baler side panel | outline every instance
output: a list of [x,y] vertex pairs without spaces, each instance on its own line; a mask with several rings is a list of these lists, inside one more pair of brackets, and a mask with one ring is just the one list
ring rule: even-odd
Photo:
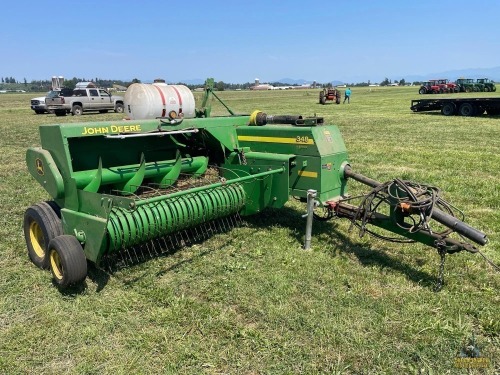
[[336,199],[347,194],[346,182],[341,172],[342,165],[347,162],[348,158],[347,152],[339,130],[336,126],[318,126],[312,127],[280,126],[266,125],[268,126],[237,128],[239,146],[248,147],[254,151],[269,153],[296,155],[293,166],[290,171],[289,188],[290,186],[290,195],[306,198],[308,189],[318,190],[318,200],[323,203],[328,200]]
[[242,184],[246,197],[245,205],[239,213],[243,215],[251,215],[260,212],[266,208],[282,208],[289,198],[289,165],[295,155],[286,155],[256,152],[249,152],[245,153],[245,160],[246,164],[240,165],[241,156],[233,152],[228,158],[228,163],[222,165],[223,176],[228,179],[247,176],[266,171],[278,169],[283,169],[283,172],[258,178]]

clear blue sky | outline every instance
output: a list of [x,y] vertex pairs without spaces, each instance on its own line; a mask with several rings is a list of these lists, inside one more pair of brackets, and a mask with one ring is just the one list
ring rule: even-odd
[[136,78],[146,81],[158,77],[173,81],[212,77],[219,81],[239,83],[253,81],[257,76],[262,82],[288,78],[312,80],[323,82],[335,80],[357,82],[364,80],[379,81],[386,77],[400,80],[404,75],[423,74],[466,68],[490,68],[500,65],[500,0],[408,0],[288,1],[259,0],[251,1],[164,1],[142,0],[138,1],[116,0],[45,1],[7,0],[2,9],[0,39],[0,76],[11,76],[19,80],[48,79],[52,76],[130,80]]

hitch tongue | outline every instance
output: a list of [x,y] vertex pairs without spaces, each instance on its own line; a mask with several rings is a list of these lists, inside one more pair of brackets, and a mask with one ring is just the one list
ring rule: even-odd
[[[379,182],[363,175],[353,171],[350,166],[346,165],[344,169],[344,178],[351,178],[366,185],[372,187],[372,191],[365,196],[362,206],[367,207],[379,207],[373,202],[385,202],[391,206],[394,212],[390,215],[393,224],[389,228],[385,224],[385,229],[401,234],[401,229],[405,229],[409,234],[418,232],[434,238],[445,238],[450,232],[433,233],[429,224],[431,218],[460,235],[480,245],[486,245],[488,241],[487,235],[467,224],[453,215],[452,206],[439,197],[439,189],[429,186],[421,185],[408,181],[397,179],[384,183]],[[478,251],[473,245],[448,239],[447,240],[460,248],[472,252]],[[420,219],[415,221],[413,225],[405,224],[403,216],[417,215]],[[370,220],[372,224],[380,226],[381,222],[374,215]],[[358,214],[352,219],[358,219]],[[406,238],[410,236],[403,234]],[[441,208],[449,212],[445,212]]]

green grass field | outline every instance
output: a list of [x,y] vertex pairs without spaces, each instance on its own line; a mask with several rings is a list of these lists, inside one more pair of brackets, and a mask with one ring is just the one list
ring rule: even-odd
[[[244,225],[181,250],[117,272],[111,275],[91,268],[84,289],[61,294],[52,283],[50,273],[37,269],[29,260],[22,230],[24,210],[49,196],[30,176],[25,165],[26,148],[39,145],[38,124],[122,119],[120,114],[86,114],[78,118],[33,114],[28,100],[38,94],[0,94],[1,174],[0,245],[0,374],[461,374],[500,374],[500,275],[479,254],[460,253],[446,257],[445,286],[441,292],[434,292],[440,260],[436,251],[418,244],[402,245],[359,236],[345,220],[314,223],[312,251],[301,250],[305,228],[305,205],[291,200],[285,208],[245,219]],[[270,114],[318,115],[339,126],[350,154],[352,169],[383,182],[398,177],[442,187],[445,198],[466,213],[466,222],[487,233],[491,242],[482,249],[484,254],[500,265],[500,119],[496,117],[445,117],[435,113],[411,113],[409,100],[418,98],[418,87],[389,88],[354,88],[350,104],[318,105],[318,90],[300,90],[253,92],[222,92],[217,94],[237,113],[249,113],[258,108]],[[454,361],[472,336],[489,364],[487,368],[458,369]],[[354,194],[367,190],[353,181],[349,191]],[[214,104],[214,115],[224,114],[223,107]]]

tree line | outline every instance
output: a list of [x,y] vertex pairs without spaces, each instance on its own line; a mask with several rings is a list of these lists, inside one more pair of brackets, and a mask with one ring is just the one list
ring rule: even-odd
[[[20,90],[36,92],[48,91],[52,89],[52,80],[33,80],[29,83],[25,77],[21,83],[13,77],[0,77],[0,90],[8,89],[9,90]],[[99,87],[110,88],[116,85],[127,87],[133,83],[141,83],[141,79],[135,78],[130,81],[104,79],[97,77],[88,79],[84,78],[72,77],[74,78],[64,80],[63,86],[67,88],[73,89],[78,82],[86,82],[91,81]],[[230,90],[247,90],[254,86],[255,82],[237,83],[230,83],[219,81],[215,83],[215,89],[219,91]],[[403,87],[406,83],[404,78],[400,80],[391,80],[386,78],[378,84],[381,86],[387,86],[395,82]],[[369,79],[368,82],[346,83],[347,86],[358,87],[369,86],[371,83]],[[204,84],[188,84],[181,82],[177,82],[174,84],[181,84],[186,86],[192,90],[198,88],[204,87]],[[275,87],[284,86],[301,86],[297,84],[288,84],[280,82],[268,82]],[[331,82],[325,83],[316,83],[316,88],[324,88],[332,86]],[[413,85],[419,85],[421,82],[413,82]]]
[[[0,90],[20,90],[38,92],[48,91],[52,89],[52,80],[33,80],[29,83],[25,77],[22,82],[17,80],[13,77],[0,77]],[[63,86],[71,89],[75,88],[77,82],[93,81],[97,86],[105,88],[110,88],[116,85],[127,87],[131,84],[137,82],[141,81],[135,78],[131,81],[113,80],[97,78],[99,77],[89,79],[82,77],[84,78],[73,77],[72,79],[64,79]]]

